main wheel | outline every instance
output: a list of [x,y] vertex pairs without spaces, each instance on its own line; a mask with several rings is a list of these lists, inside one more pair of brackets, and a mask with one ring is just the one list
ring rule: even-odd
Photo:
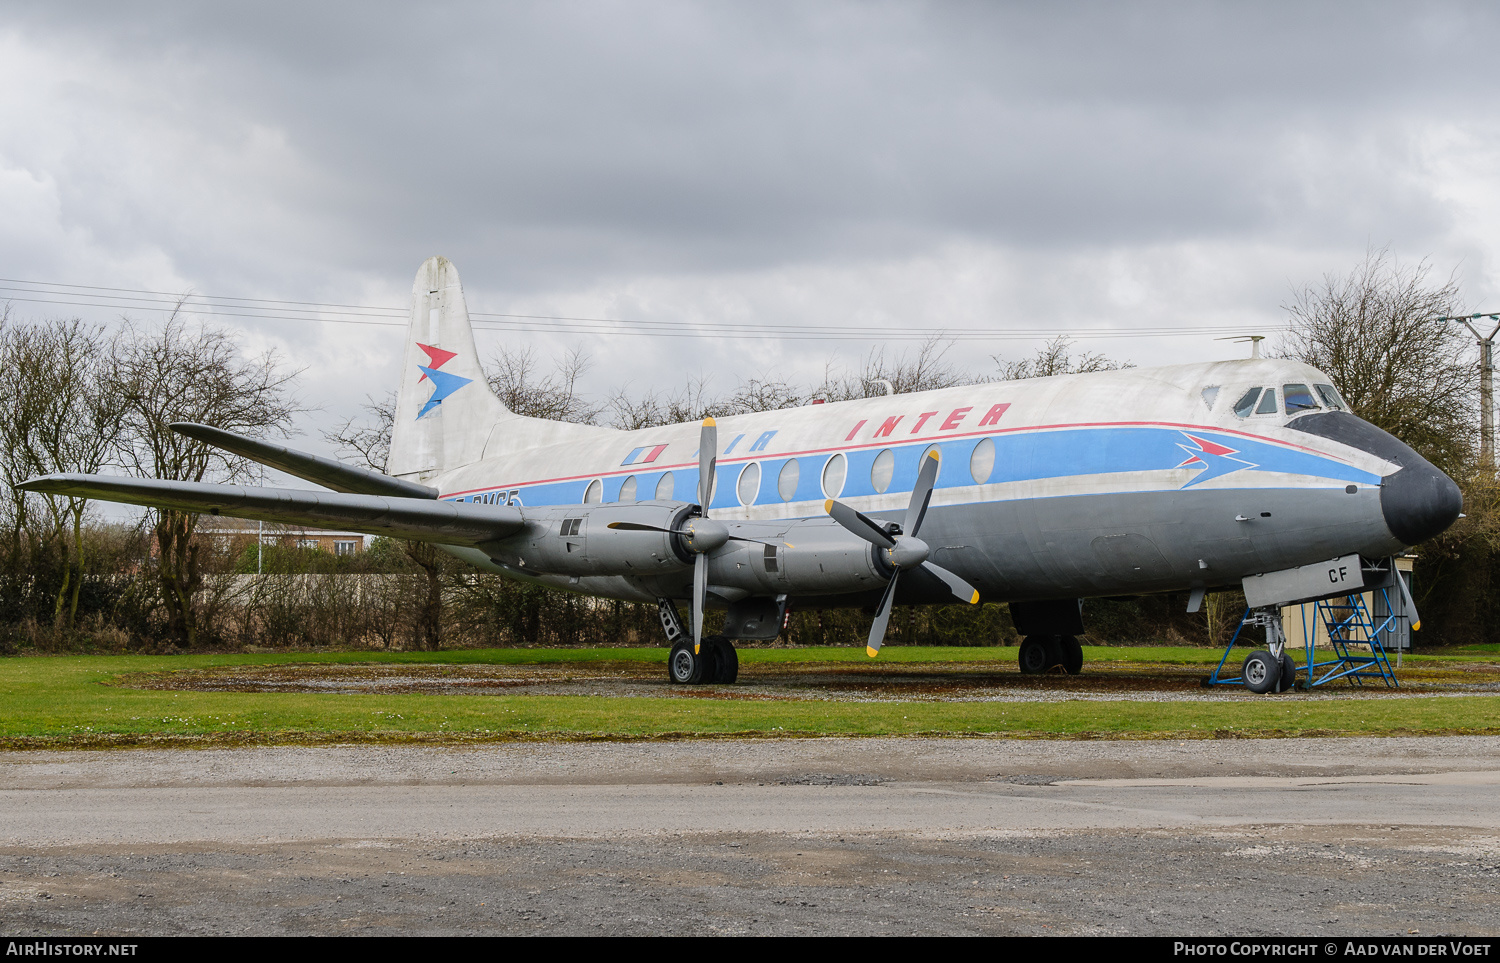
[[1281,674],[1281,664],[1270,652],[1263,650],[1254,651],[1245,659],[1242,669],[1242,680],[1246,688],[1255,693],[1266,693],[1272,691],[1276,686]]
[[1067,674],[1075,675],[1080,673],[1083,665],[1083,655],[1081,646],[1076,637],[1068,636],[1060,636],[1058,639],[1061,652],[1059,663]]
[[1055,637],[1045,636],[1028,636],[1022,640],[1018,655],[1020,671],[1025,674],[1040,674],[1045,672],[1056,663],[1056,651],[1057,645]]
[[702,652],[695,653],[691,639],[685,639],[674,644],[669,655],[668,668],[669,680],[675,684],[686,685],[699,684],[704,681],[705,669],[709,668],[712,659],[706,644],[702,647]]
[[1297,668],[1290,655],[1283,651],[1280,660],[1280,672],[1275,691],[1279,693],[1293,689],[1295,685]]
[[705,681],[731,685],[737,680],[738,664],[737,651],[730,640],[722,636],[715,636],[703,641],[705,652],[712,646],[714,671],[711,678],[705,676]]

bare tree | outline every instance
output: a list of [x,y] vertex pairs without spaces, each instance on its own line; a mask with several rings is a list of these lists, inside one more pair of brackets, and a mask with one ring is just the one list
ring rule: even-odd
[[[0,364],[10,375],[0,400],[8,416],[0,420],[0,435],[5,445],[6,478],[65,472],[96,473],[108,462],[122,426],[117,400],[106,390],[108,355],[102,330],[75,320],[57,320],[6,330],[0,338]],[[71,625],[76,617],[84,567],[83,524],[87,500],[59,495],[35,496],[47,507],[45,537],[60,556],[61,578],[54,593],[53,622]],[[26,495],[12,491],[24,525]]]
[[[191,328],[174,314],[159,331],[144,331],[128,323],[113,340],[109,390],[119,403],[125,427],[115,447],[120,461],[136,475],[172,480],[233,482],[250,476],[250,462],[170,430],[170,422],[197,422],[254,436],[285,435],[292,416],[300,410],[289,395],[296,373],[284,371],[272,353],[256,359],[242,359],[230,334],[208,327]],[[197,643],[199,628],[192,596],[203,584],[198,545],[194,538],[198,515],[178,511],[153,509],[154,572],[167,618],[168,636],[190,647]]]
[[837,374],[831,365],[826,367],[823,382],[812,394],[831,402],[878,396],[885,393],[886,382],[896,394],[932,390],[972,383],[974,379],[946,360],[946,355],[954,344],[938,338],[930,338],[921,344],[913,356],[904,352],[893,360],[887,358],[884,347],[870,350],[857,374]]
[[1302,288],[1285,307],[1292,326],[1276,346],[1281,355],[1303,361],[1328,373],[1358,415],[1406,442],[1444,471],[1460,477],[1473,458],[1476,417],[1476,366],[1466,355],[1470,340],[1459,326],[1437,322],[1436,318],[1461,312],[1458,281],[1451,276],[1445,281],[1433,280],[1428,262],[1403,266],[1385,249],[1370,252],[1348,275],[1326,275],[1320,285]]
[[1070,352],[1072,341],[1066,336],[1060,336],[1049,341],[1031,357],[1015,361],[1008,360],[998,355],[992,357],[998,367],[999,380],[1005,381],[1123,369],[1131,366],[1109,359],[1101,353],[1083,353],[1075,355]]
[[504,347],[492,357],[487,373],[489,386],[510,411],[526,416],[594,425],[606,407],[587,401],[579,392],[579,381],[591,365],[582,348],[575,347],[561,360],[554,365],[554,373],[547,375],[539,374],[535,351],[529,348],[513,351]]

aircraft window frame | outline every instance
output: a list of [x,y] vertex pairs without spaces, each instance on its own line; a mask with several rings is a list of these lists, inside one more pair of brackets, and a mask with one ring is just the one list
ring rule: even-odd
[[[761,470],[758,462],[749,462],[742,467],[736,478],[736,494],[742,507],[754,504],[759,494],[761,483]],[[748,482],[751,488],[750,495],[746,498],[745,489]]]
[[983,485],[988,483],[993,474],[996,458],[996,453],[993,439],[989,437],[984,437],[975,444],[969,461],[970,473],[976,484]]
[[[820,477],[820,481],[825,497],[832,499],[839,497],[847,483],[848,469],[848,459],[840,452],[836,452],[827,459],[824,466]],[[836,484],[831,484],[832,480],[836,480]]]
[[777,494],[783,502],[790,502],[794,500],[800,483],[800,467],[797,459],[793,458],[785,462],[778,473],[777,480]]
[[1232,409],[1233,413],[1239,418],[1247,418],[1252,415],[1264,389],[1261,385],[1249,389],[1236,401]]
[[1352,411],[1348,404],[1334,386],[1330,384],[1314,384],[1313,388],[1322,399],[1326,407],[1332,410]]
[[658,500],[672,500],[675,493],[675,480],[673,472],[668,471],[661,476],[657,482],[655,490],[655,498]]
[[582,499],[582,504],[602,504],[603,488],[602,478],[595,478],[588,483]]
[[[1288,416],[1321,409],[1321,405],[1317,403],[1317,398],[1310,386],[1304,383],[1293,383],[1281,385],[1283,409]],[[1294,393],[1292,389],[1300,389],[1309,401],[1305,403],[1293,401]]]
[[1255,408],[1254,415],[1276,415],[1280,413],[1279,400],[1277,396],[1277,390],[1273,387],[1264,387],[1264,392],[1259,403]]
[[629,475],[622,484],[620,492],[617,498],[617,502],[633,502],[637,501],[637,493],[638,481],[636,475]]
[[895,454],[893,449],[887,448],[879,452],[872,463],[870,478],[872,487],[876,493],[885,494],[890,488],[894,477],[895,461]]

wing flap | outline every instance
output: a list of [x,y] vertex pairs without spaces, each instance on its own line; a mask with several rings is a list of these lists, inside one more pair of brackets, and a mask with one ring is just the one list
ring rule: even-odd
[[321,492],[77,474],[59,474],[30,479],[16,487],[25,490],[294,525],[335,526],[352,531],[446,544],[478,545],[506,537],[524,528],[525,519],[516,507],[365,494]]

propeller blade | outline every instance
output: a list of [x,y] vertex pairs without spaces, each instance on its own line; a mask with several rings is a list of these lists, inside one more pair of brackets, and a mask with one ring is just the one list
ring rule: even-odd
[[886,587],[878,606],[867,644],[867,655],[872,658],[877,656],[891,615],[896,584],[901,571],[897,570],[892,576]]
[[716,422],[711,416],[703,420],[700,438],[699,459],[699,485],[698,498],[704,517],[707,517],[714,487],[717,449],[717,437]]
[[695,557],[694,566],[693,595],[691,616],[693,625],[694,647],[695,655],[700,651],[706,601],[707,571],[707,555],[700,554]]
[[946,583],[953,595],[960,600],[968,604],[979,604],[979,593],[970,584],[954,573],[931,562],[923,562],[921,567]]
[[[640,523],[621,521],[607,523],[607,529],[626,531],[644,531],[670,534],[687,537],[693,535],[692,531],[681,529],[670,529]],[[793,544],[786,542],[779,542],[752,538],[744,536],[728,534],[728,540],[780,547],[795,548]]]
[[1416,630],[1420,629],[1421,620],[1416,605],[1404,578],[1402,578],[1398,569],[1394,574],[1406,603],[1410,619],[1411,629]]
[[835,500],[827,500],[825,504],[825,511],[840,525],[857,536],[883,549],[889,549],[896,544],[880,525],[861,513]]
[[612,530],[635,531],[644,531],[659,532],[673,534],[685,534],[677,531],[640,523],[621,521],[617,521],[608,523],[607,528]]
[[916,536],[924,518],[929,504],[939,468],[939,456],[936,450],[932,450],[923,460],[903,524],[902,533],[908,536]]

